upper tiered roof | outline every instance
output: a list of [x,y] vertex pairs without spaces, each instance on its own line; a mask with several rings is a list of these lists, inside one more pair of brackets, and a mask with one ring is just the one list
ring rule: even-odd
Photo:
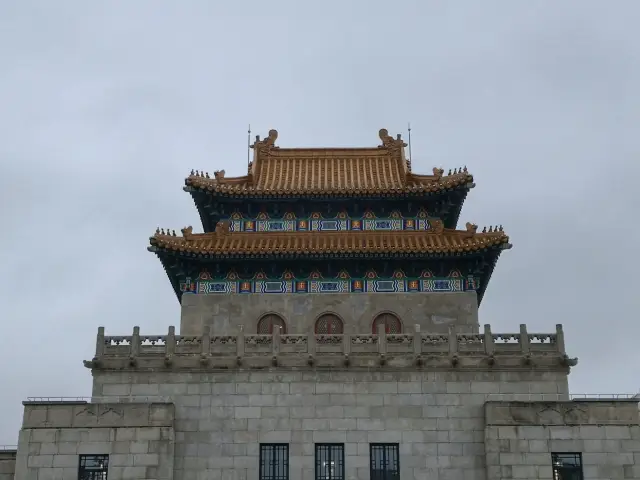
[[[314,272],[333,277],[338,264],[358,276],[363,268],[382,272],[383,276],[395,275],[386,260],[393,259],[396,268],[407,272],[407,278],[421,278],[427,270],[432,278],[464,278],[460,288],[475,290],[481,299],[501,251],[510,248],[509,238],[500,227],[477,231],[477,226],[468,222],[463,230],[456,229],[461,208],[469,189],[474,186],[472,175],[463,167],[446,174],[441,168],[434,168],[431,176],[412,173],[410,160],[405,157],[405,144],[400,135],[394,138],[381,128],[379,146],[363,148],[281,148],[275,145],[278,132],[272,129],[265,139],[255,138],[253,159],[245,176],[227,178],[223,169],[210,174],[196,171],[187,178],[185,189],[192,195],[203,223],[203,233],[194,233],[191,227],[183,228],[182,235],[159,229],[150,239],[149,249],[159,257],[179,298],[184,291],[193,291],[191,279],[200,277],[204,270],[213,272],[216,282],[229,280],[231,272],[240,272],[243,282],[254,277],[269,262],[269,279],[279,279],[292,267],[301,278]],[[420,291],[432,291],[430,284],[421,285]]]
[[212,179],[208,173],[194,172],[186,179],[186,186],[223,195],[251,197],[256,196],[359,196],[404,195],[431,193],[462,187],[469,188],[473,187],[473,178],[464,167],[445,176],[443,169],[433,168],[433,175],[419,175],[412,173],[404,152],[405,144],[399,135],[394,140],[384,128],[378,133],[382,143],[378,147],[368,148],[281,148],[274,145],[278,135],[277,130],[271,130],[268,137],[261,141],[259,136],[253,146],[255,159],[250,163],[248,175],[239,177],[226,177],[224,170],[215,172]]

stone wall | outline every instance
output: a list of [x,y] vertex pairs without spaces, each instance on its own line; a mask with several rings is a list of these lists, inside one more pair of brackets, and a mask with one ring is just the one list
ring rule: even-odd
[[344,320],[346,333],[372,332],[372,322],[377,315],[383,312],[391,312],[398,316],[403,323],[404,331],[411,331],[417,323],[423,332],[436,333],[447,333],[452,326],[461,333],[475,333],[479,331],[477,293],[472,291],[456,293],[388,293],[354,294],[287,294],[205,295],[189,294],[183,295],[180,331],[181,335],[202,335],[204,325],[210,325],[212,334],[234,334],[242,323],[247,333],[256,333],[258,320],[266,313],[277,313],[285,319],[288,333],[294,334],[299,333],[305,334],[312,331],[316,319],[323,313],[335,313]]
[[16,450],[4,450],[0,448],[0,480],[14,480],[15,467],[16,455]]
[[640,427],[637,400],[631,401],[529,402],[488,402],[485,408],[486,427],[485,440],[487,471],[487,480],[500,480],[506,478],[531,479],[552,479],[551,453],[582,453],[582,457],[585,480],[596,479],[622,480],[623,479],[640,479]]
[[94,401],[102,401],[129,396],[161,397],[176,404],[175,479],[214,478],[257,479],[260,442],[284,442],[290,444],[290,479],[313,480],[315,443],[332,442],[345,443],[346,479],[365,480],[369,479],[369,444],[373,442],[399,442],[402,478],[485,479],[484,418],[484,403],[493,393],[509,400],[530,392],[537,399],[567,399],[568,395],[567,372],[522,371],[467,372],[347,371],[252,371],[191,373],[187,372],[157,372],[153,373],[94,371]]
[[18,455],[16,461],[15,480],[78,479],[79,454],[109,454],[109,480],[172,479],[174,460],[174,405],[164,403],[138,404],[108,403],[94,404],[81,402],[39,403],[25,402],[23,426],[19,436]]

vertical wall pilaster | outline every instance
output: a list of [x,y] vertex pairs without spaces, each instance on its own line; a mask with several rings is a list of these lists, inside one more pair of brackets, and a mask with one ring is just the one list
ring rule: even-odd
[[526,324],[520,324],[520,344],[521,350],[524,355],[528,355],[530,352],[530,346],[529,337]]
[[139,355],[141,342],[140,339],[140,328],[139,326],[135,326],[134,325],[132,338],[130,348],[131,356],[135,357]]

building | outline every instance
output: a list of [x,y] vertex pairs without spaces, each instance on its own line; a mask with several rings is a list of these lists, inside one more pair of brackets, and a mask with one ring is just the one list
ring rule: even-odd
[[566,354],[562,326],[549,333],[530,333],[523,324],[514,333],[494,333],[487,324],[481,331],[477,311],[500,254],[512,245],[502,227],[477,228],[473,223],[456,230],[462,205],[474,182],[466,167],[424,175],[413,174],[403,140],[380,130],[380,145],[372,148],[279,148],[276,130],[256,140],[247,175],[235,178],[192,171],[185,184],[199,212],[204,232],[159,230],[150,239],[149,250],[158,255],[182,307],[179,334],[170,326],[166,335],[148,335],[135,326],[130,336],[106,336],[103,327],[98,330],[95,358],[84,363],[93,375],[92,401],[26,401],[17,452],[0,453],[0,479],[33,480],[75,479],[250,480],[363,480],[640,479],[640,429],[637,399],[570,399],[567,374],[577,361]]

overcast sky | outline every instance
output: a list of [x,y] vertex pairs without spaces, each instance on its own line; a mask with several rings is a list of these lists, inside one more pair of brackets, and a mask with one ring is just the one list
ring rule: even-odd
[[351,1],[83,1],[0,1],[0,211],[4,233],[0,238],[0,317],[2,324],[0,418],[0,444],[16,444],[22,416],[22,400],[29,396],[90,396],[91,375],[81,362],[93,356],[97,326],[106,325],[107,334],[129,334],[136,324],[146,333],[160,334],[179,322],[179,305],[158,259],[145,249],[156,227],[202,229],[195,207],[181,186],[190,169],[225,169],[228,177],[245,173],[247,123],[257,135],[276,127],[280,146],[376,146],[380,127],[403,135],[411,121],[415,172],[429,173],[434,165],[447,169],[467,165],[478,184],[468,197],[460,219],[483,225],[503,224],[515,247],[502,255],[480,310],[480,321],[502,332],[516,331],[522,322],[532,331],[554,331],[556,322],[565,324],[568,353],[581,359],[569,378],[572,393],[637,393],[640,386],[639,256],[640,98],[640,2],[636,1]]

